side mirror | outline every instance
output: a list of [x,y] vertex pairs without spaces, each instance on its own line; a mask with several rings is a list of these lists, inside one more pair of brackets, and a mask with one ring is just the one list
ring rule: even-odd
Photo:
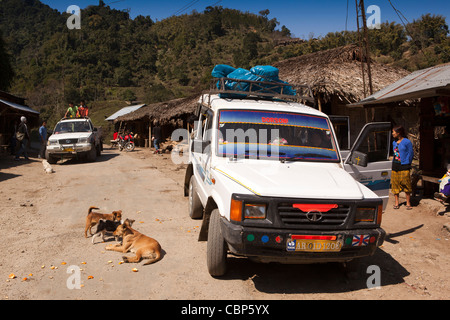
[[206,141],[198,139],[196,139],[192,142],[191,146],[191,150],[192,152],[201,153],[207,153],[210,149],[211,141]]
[[351,155],[350,162],[351,164],[360,166],[365,167],[367,167],[368,163],[368,155],[364,153],[357,151],[353,151]]

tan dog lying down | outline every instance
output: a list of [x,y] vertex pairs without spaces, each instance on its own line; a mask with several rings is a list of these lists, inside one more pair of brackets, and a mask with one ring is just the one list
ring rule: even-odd
[[122,237],[122,244],[110,245],[106,247],[106,250],[115,251],[124,253],[131,252],[135,253],[136,257],[130,257],[122,256],[125,263],[137,263],[141,261],[141,259],[149,259],[144,265],[148,265],[156,262],[161,259],[161,246],[156,240],[144,235],[141,233],[131,228],[131,226],[134,220],[126,219],[124,223],[118,227],[114,233],[114,236]]
[[86,239],[87,237],[87,231],[89,230],[91,236],[93,235],[92,232],[92,227],[99,223],[100,219],[108,220],[113,221],[121,221],[122,217],[122,212],[121,210],[117,211],[114,211],[110,214],[106,214],[94,212],[91,211],[99,209],[95,207],[90,207],[86,218],[85,235]]

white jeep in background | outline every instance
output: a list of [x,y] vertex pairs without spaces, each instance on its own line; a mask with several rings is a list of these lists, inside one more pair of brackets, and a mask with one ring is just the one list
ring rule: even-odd
[[96,161],[97,156],[101,156],[102,144],[101,135],[97,128],[95,128],[89,118],[70,118],[68,119],[63,119],[56,125],[52,135],[49,137],[46,152],[46,159],[49,163],[54,164],[59,160],[65,158],[85,158],[89,161]]
[[[334,262],[346,262],[356,258],[373,255],[385,239],[385,232],[381,227],[382,212],[387,203],[390,183],[391,163],[389,159],[391,123],[375,123],[367,124],[350,150],[340,150],[339,143],[349,137],[348,118],[337,116],[335,125],[326,114],[300,103],[256,93],[246,93],[242,96],[223,96],[220,92],[228,94],[220,89],[200,97],[197,110],[198,119],[190,148],[189,164],[185,175],[185,196],[189,196],[189,216],[194,219],[203,219],[198,241],[207,241],[207,266],[211,276],[221,276],[226,273],[228,253],[262,262],[301,263]],[[347,138],[336,137],[336,131],[344,132]]]

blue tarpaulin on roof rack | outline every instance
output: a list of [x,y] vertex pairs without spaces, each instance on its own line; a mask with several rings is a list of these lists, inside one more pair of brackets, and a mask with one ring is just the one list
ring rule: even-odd
[[[266,90],[259,90],[258,93],[269,93],[295,96],[296,92],[288,83],[279,79],[279,70],[272,66],[256,66],[248,70],[241,68],[237,68],[237,69],[227,65],[216,65],[212,72],[212,76],[216,78],[227,78],[224,84],[225,88],[220,88],[220,82],[217,83],[217,88],[233,91],[249,92],[251,84],[250,81],[261,82],[260,87],[268,89]],[[223,98],[239,98],[245,96],[245,95],[222,93],[219,95]],[[234,80],[245,80],[243,81],[232,81]]]

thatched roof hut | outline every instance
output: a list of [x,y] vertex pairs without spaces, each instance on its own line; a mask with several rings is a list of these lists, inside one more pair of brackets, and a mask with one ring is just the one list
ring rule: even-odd
[[197,104],[196,103],[199,98],[199,94],[198,94],[185,98],[181,98],[147,105],[135,111],[119,117],[114,120],[117,126],[138,134],[138,138],[135,140],[138,146],[150,146],[152,128],[157,120],[161,126],[163,139],[170,137],[174,129],[179,128],[187,128],[189,116],[195,112]]
[[169,123],[175,123],[181,120],[183,120],[195,111],[197,100],[198,102],[199,95],[195,95],[187,98],[181,98],[168,101],[151,104],[143,107],[136,111],[117,118],[115,122],[145,120],[150,122],[157,121],[162,125],[165,125]]
[[[361,65],[361,59],[360,50],[358,46],[352,44],[346,46],[313,53],[288,59],[275,64],[274,66],[280,69],[280,78],[288,82],[298,84],[306,84],[310,85],[316,98],[320,98],[324,103],[331,102],[335,96],[344,104],[352,103],[365,99],[364,92]],[[384,65],[371,60],[372,79],[374,92],[378,91],[406,76],[409,72],[400,68]]]
[[[401,109],[406,106],[397,104],[370,111],[361,107],[351,108],[347,105],[361,101],[371,92],[364,92],[361,64],[360,48],[353,44],[346,46],[313,53],[288,59],[273,65],[280,69],[280,78],[290,83],[297,84],[306,84],[311,87],[319,109],[329,115],[344,115],[350,118],[352,142],[366,122],[377,121],[387,121],[409,127],[414,126],[417,121],[416,110],[409,110],[405,112]],[[396,67],[385,65],[372,60],[371,65],[372,83],[374,92],[378,91],[406,76],[411,73],[406,70]],[[366,86],[368,87],[366,74]]]

